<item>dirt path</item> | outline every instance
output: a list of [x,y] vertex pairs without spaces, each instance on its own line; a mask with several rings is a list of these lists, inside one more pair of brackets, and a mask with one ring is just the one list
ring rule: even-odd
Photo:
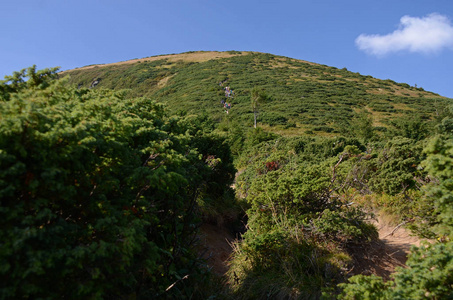
[[377,227],[379,234],[379,241],[373,242],[367,249],[361,249],[362,253],[354,256],[355,266],[351,271],[352,275],[360,274],[369,275],[374,274],[382,277],[387,280],[390,279],[390,275],[395,271],[396,267],[405,267],[405,264],[412,245],[420,246],[422,239],[411,235],[410,232],[403,227],[398,227],[388,222],[383,218],[379,216],[376,221],[371,222]]
[[[395,225],[391,224],[379,216],[377,221],[373,221],[379,232],[379,241],[373,242],[368,248],[358,247],[352,251],[356,253],[353,257],[354,263],[354,267],[349,271],[349,275],[355,275],[359,274],[368,275],[374,274],[382,277],[387,280],[390,279],[390,275],[395,271],[396,267],[405,267],[408,254],[412,245],[419,246],[422,240],[413,236],[412,237],[409,231],[402,227],[395,230]],[[206,260],[208,265],[215,274],[222,275],[228,270],[227,263],[232,251],[231,243],[236,239],[231,232],[224,228],[209,224],[204,224],[200,229],[200,244],[201,252]]]
[[208,265],[216,275],[224,275],[228,269],[227,262],[232,252],[232,248],[231,245],[235,238],[227,229],[215,225],[209,224],[203,224],[200,229],[200,234],[199,234],[202,257],[206,260]]
[[422,240],[416,236],[412,236],[409,231],[402,227],[397,228],[396,226],[391,225],[387,223],[383,219],[379,217],[375,225],[378,229],[379,233],[379,237],[388,247],[397,248],[399,249],[398,253],[407,255],[409,252],[412,245],[420,246]]

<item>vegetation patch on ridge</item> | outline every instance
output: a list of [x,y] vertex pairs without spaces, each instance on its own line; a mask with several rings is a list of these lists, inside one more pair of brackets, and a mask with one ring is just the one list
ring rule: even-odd
[[[0,233],[0,298],[93,299],[267,299],[448,299],[452,297],[452,217],[453,100],[411,86],[313,63],[256,52],[229,51],[225,52],[196,52],[147,58],[115,64],[90,66],[57,74],[55,69],[38,71],[33,67],[13,74],[0,83],[0,221],[3,229]],[[434,239],[433,244],[414,249],[408,260],[408,268],[396,270],[390,281],[376,276],[352,276],[358,269],[360,259],[366,257],[378,238],[376,228],[369,223],[375,209],[391,214],[400,226],[406,225],[417,235]],[[216,276],[199,253],[198,230],[203,223],[220,224],[237,236],[225,276]]]

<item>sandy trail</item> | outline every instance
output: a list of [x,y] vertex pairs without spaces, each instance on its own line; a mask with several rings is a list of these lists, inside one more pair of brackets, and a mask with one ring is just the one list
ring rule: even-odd
[[[412,245],[419,246],[422,240],[412,235],[403,226],[395,230],[396,226],[387,222],[379,216],[373,223],[377,227],[379,234],[379,240],[371,243],[368,247],[364,248],[362,246],[350,249],[356,254],[353,257],[354,263],[354,267],[349,271],[349,275],[355,275],[359,274],[368,275],[374,274],[382,277],[386,280],[390,279],[390,275],[395,271],[396,267],[405,267],[408,254]],[[213,272],[219,275],[224,275],[228,269],[228,261],[232,252],[231,244],[235,241],[235,237],[227,229],[209,224],[203,224],[200,230],[200,244],[203,254],[203,258],[207,260],[207,264],[211,268]]]
[[202,251],[202,256],[206,261],[208,265],[216,275],[223,275],[227,272],[228,268],[228,264],[227,263],[231,255],[233,250],[231,246],[235,238],[227,229],[215,225],[209,224],[203,224],[200,229],[199,240],[200,238],[200,244]]
[[412,245],[420,246],[422,239],[411,235],[410,231],[401,226],[398,227],[390,223],[380,216],[376,220],[371,222],[377,227],[379,234],[379,240],[372,243],[369,247],[362,249],[362,253],[357,253],[354,258],[355,267],[350,271],[352,276],[358,274],[369,275],[374,274],[382,277],[386,280],[390,279],[390,275],[394,272],[397,267],[406,267],[407,258]]

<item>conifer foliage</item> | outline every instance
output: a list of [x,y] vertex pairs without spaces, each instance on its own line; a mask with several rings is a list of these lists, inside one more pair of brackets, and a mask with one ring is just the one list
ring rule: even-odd
[[[139,60],[135,62],[89,67],[57,74],[55,68],[37,71],[35,67],[17,72],[0,82],[0,299],[214,299],[317,299],[321,297],[345,299],[452,299],[453,165],[453,100],[403,84],[297,60],[260,53],[231,52],[228,56],[206,60],[183,60],[178,55]],[[379,243],[376,228],[368,222],[372,211],[393,216],[396,222],[438,242],[412,250],[405,268],[394,273],[391,282],[376,276],[351,276],[361,272],[361,263]],[[235,242],[224,284],[199,259],[194,246],[201,222],[220,224],[243,236]],[[235,166],[240,168],[235,180],[236,198],[231,188],[236,172]]]
[[[453,224],[452,220],[453,186],[452,182],[453,170],[453,137],[448,126],[453,119],[451,114],[444,117],[439,123],[437,127],[438,134],[430,140],[424,151],[427,156],[421,165],[426,169],[430,176],[431,181],[424,188],[428,200],[432,206],[423,225],[430,228],[437,238],[435,243],[417,248],[413,248],[407,262],[408,268],[400,269],[392,275],[394,280],[386,283],[380,277],[359,275],[350,278],[348,284],[341,284],[342,292],[338,298],[343,299],[453,299]],[[452,111],[450,106],[449,111]]]
[[[133,298],[174,297],[194,292],[196,285],[191,283],[189,292],[185,282],[193,280],[200,272],[191,245],[198,220],[195,213],[197,198],[207,194],[206,181],[216,169],[204,157],[216,158],[214,153],[200,153],[190,147],[198,139],[189,133],[187,126],[176,117],[168,118],[161,106],[146,98],[124,99],[120,93],[102,90],[68,88],[64,80],[54,80],[55,69],[38,71],[33,67],[20,72],[0,83],[0,229],[0,299],[35,298]],[[234,173],[227,159],[223,164]],[[217,186],[229,186],[227,182]]]

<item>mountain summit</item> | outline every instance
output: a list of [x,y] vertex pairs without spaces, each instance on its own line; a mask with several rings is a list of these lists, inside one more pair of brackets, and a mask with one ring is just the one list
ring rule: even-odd
[[164,104],[175,113],[197,114],[206,112],[215,120],[221,121],[227,113],[232,121],[253,125],[252,109],[250,99],[251,92],[254,88],[263,92],[265,96],[260,106],[258,121],[259,126],[288,135],[294,135],[316,133],[326,135],[344,132],[356,114],[365,114],[372,119],[373,125],[384,129],[391,127],[393,120],[403,117],[428,119],[435,114],[438,107],[443,107],[447,99],[436,94],[410,85],[389,80],[382,80],[337,68],[305,61],[265,53],[237,51],[217,52],[198,51],[176,54],[156,56],[109,64],[92,65],[59,73],[63,76],[69,75],[69,83],[82,88],[103,88],[117,90],[126,90],[129,97],[146,96]]

